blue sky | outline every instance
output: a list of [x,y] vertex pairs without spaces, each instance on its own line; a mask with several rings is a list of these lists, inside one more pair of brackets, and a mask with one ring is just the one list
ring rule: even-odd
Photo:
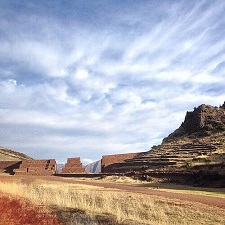
[[64,163],[68,157],[81,157],[84,163],[100,159],[102,155],[141,151],[148,151],[152,145],[161,143],[162,139],[179,126],[183,120],[186,112],[201,104],[221,105],[225,100],[225,28],[225,1],[174,1],[107,0],[65,1],[23,1],[1,0],[0,17],[0,145],[12,149],[20,151],[37,159],[52,158]]

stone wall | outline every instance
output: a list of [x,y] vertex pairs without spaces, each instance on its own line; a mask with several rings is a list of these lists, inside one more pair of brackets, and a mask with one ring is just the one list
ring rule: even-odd
[[102,156],[101,165],[101,172],[104,173],[111,172],[111,170],[108,171],[108,167],[109,169],[113,163],[114,164],[122,162],[125,160],[133,159],[134,158],[141,155],[143,153],[128,153],[126,154],[122,154],[110,155],[106,155]]
[[9,174],[14,174],[13,170],[16,169],[18,169],[19,168],[21,163],[23,162],[21,161],[0,161],[0,172],[11,173]]
[[56,170],[56,161],[53,159],[48,159],[44,160],[23,160],[19,168],[14,170],[16,176],[17,175],[37,175],[42,176],[47,175],[51,175],[55,174]]
[[64,168],[62,169],[62,173],[85,173],[85,169],[83,167],[79,157],[77,158],[68,158]]

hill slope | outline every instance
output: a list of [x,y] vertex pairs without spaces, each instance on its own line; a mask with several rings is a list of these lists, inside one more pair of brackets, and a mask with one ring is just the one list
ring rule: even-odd
[[153,146],[151,150],[145,153],[140,156],[130,160],[124,160],[123,162],[114,164],[108,168],[108,172],[130,172],[134,171],[144,173],[193,173],[201,171],[217,174],[223,176],[225,175],[225,103],[219,107],[215,107],[203,104],[196,108],[191,112],[187,112],[184,122],[182,123],[180,127],[163,140],[162,144],[158,146]]
[[17,161],[27,159],[33,159],[28,156],[22,153],[11,150],[1,147],[0,148],[0,161]]

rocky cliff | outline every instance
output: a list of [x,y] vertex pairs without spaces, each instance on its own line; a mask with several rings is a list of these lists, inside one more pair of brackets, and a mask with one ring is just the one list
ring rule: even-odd
[[184,122],[182,123],[180,127],[163,140],[163,143],[168,143],[172,141],[178,141],[178,139],[187,138],[193,139],[197,139],[203,137],[205,137],[216,134],[216,133],[220,133],[225,131],[225,101],[223,105],[219,107],[215,107],[208,105],[203,104],[196,108],[191,112],[187,112],[185,118]]

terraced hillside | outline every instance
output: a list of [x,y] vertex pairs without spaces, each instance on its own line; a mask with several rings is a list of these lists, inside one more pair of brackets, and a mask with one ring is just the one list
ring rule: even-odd
[[207,105],[200,105],[199,107],[195,108],[193,112],[187,112],[185,119],[181,126],[166,138],[165,138],[160,146],[153,146],[151,150],[133,159],[125,160],[122,162],[113,164],[107,167],[107,172],[111,173],[119,172],[124,173],[128,172],[161,173],[190,173],[204,171],[221,175],[225,175],[225,103],[219,107],[215,107]]
[[27,159],[33,159],[28,156],[22,153],[11,150],[1,147],[0,148],[0,161],[17,161]]

